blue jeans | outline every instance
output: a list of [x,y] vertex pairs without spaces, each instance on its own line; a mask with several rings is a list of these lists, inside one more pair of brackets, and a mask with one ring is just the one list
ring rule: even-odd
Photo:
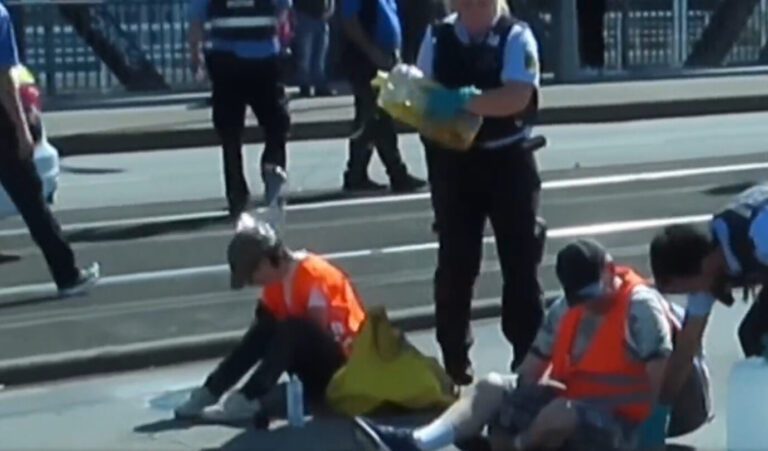
[[295,40],[298,62],[298,82],[301,87],[327,88],[325,69],[329,40],[329,27],[327,21],[296,11],[297,27]]

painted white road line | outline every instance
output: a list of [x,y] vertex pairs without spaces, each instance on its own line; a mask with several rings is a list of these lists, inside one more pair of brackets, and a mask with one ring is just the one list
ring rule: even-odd
[[[743,172],[768,169],[768,162],[741,164],[658,171],[578,178],[548,181],[543,183],[543,189],[548,190],[629,183],[644,181],[651,181],[735,172]],[[172,222],[217,219],[224,218],[227,214],[223,211],[204,212],[137,218],[96,221],[64,225],[63,229],[67,232],[74,232],[86,229],[112,227],[124,227]],[[404,195],[395,195],[326,201],[292,205],[286,207],[286,211],[307,211],[328,208],[383,204],[428,199],[430,193],[415,193]],[[4,237],[29,234],[26,228],[19,229],[0,230],[0,237]]]
[[[667,226],[673,224],[686,224],[703,222],[711,219],[711,214],[696,215],[613,222],[550,229],[547,235],[551,238],[563,238],[587,235],[599,235],[644,230]],[[106,286],[190,277],[215,274],[225,273],[229,270],[226,264],[152,271],[103,277],[99,286]],[[381,255],[414,252],[437,249],[438,242],[428,242],[378,248],[362,249],[329,253],[324,255],[329,259],[342,260]],[[0,297],[6,297],[48,292],[54,291],[54,285],[50,283],[17,286],[0,289]],[[494,237],[490,236],[484,239],[485,244],[495,242]]]

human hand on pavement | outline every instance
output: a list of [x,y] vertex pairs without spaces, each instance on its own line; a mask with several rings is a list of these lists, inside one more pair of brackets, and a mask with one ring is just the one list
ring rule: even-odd
[[446,119],[455,116],[465,108],[469,101],[481,93],[478,89],[468,86],[457,89],[445,89],[441,88],[430,91],[427,98],[427,102],[425,110],[425,114],[432,119]]

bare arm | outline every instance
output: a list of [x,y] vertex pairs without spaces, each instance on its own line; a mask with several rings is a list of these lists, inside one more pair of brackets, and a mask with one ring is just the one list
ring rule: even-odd
[[20,157],[25,158],[31,157],[34,148],[33,139],[30,132],[23,106],[18,94],[18,89],[14,82],[13,78],[10,71],[10,67],[0,69],[0,104],[7,113],[9,118],[14,126],[19,146],[18,152]]
[[676,397],[689,375],[692,368],[692,362],[695,355],[699,352],[708,320],[708,316],[702,317],[688,317],[682,329],[678,334],[673,352],[669,358],[665,369],[664,376],[659,395],[660,402],[665,405],[670,405],[675,401]]
[[521,82],[508,82],[502,87],[486,91],[471,100],[466,108],[471,112],[478,115],[488,117],[500,117],[513,115],[524,111],[529,104],[535,88],[532,84]]
[[0,101],[2,105],[15,127],[17,132],[21,130],[27,130],[27,122],[22,103],[18,95],[18,90],[12,77],[10,67],[0,69]]

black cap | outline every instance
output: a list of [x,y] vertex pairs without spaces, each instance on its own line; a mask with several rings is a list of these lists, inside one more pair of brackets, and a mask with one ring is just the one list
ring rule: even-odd
[[228,247],[228,258],[231,274],[231,289],[241,289],[247,285],[253,273],[265,258],[275,254],[275,250],[281,245],[278,237],[274,230],[268,223],[256,220],[248,215],[242,215],[238,223],[237,230]]
[[556,264],[556,274],[565,293],[566,300],[570,306],[598,296],[602,287],[600,286],[601,276],[606,264],[610,257],[604,247],[595,240],[587,239],[580,239],[570,243],[558,253]]

